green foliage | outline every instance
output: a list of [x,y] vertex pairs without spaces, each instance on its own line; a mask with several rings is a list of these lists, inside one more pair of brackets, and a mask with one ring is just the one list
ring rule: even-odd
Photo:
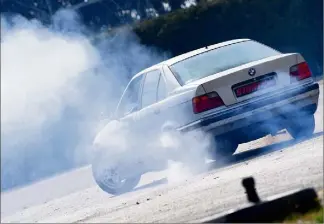
[[296,213],[298,214],[292,214],[288,217],[285,220],[276,222],[277,223],[299,223],[297,222],[306,223],[323,223],[323,218],[324,214],[323,211],[323,207],[318,208],[320,209],[315,209],[303,214]]
[[135,25],[134,30],[141,40],[142,44],[151,45],[169,51],[174,55],[180,54],[197,48],[235,38],[248,38],[256,40],[271,46],[285,52],[300,52],[309,61],[314,73],[321,73],[317,66],[323,67],[323,0],[201,0],[197,6],[186,9],[180,9],[159,17],[155,19],[145,20],[140,23]]
[[[39,1],[31,0],[1,0],[1,6],[0,13],[18,13],[29,19],[35,18],[43,22],[50,23],[52,15],[61,9],[75,9],[80,15],[84,23],[94,28],[109,27],[113,27],[123,25],[127,23],[131,23],[139,19],[145,19],[155,17],[169,12],[169,10],[176,10],[181,8],[185,1],[186,0],[105,0],[95,0],[97,1],[89,0],[43,0]],[[170,9],[164,8],[163,4],[168,3]],[[195,0],[199,2],[204,0]]]

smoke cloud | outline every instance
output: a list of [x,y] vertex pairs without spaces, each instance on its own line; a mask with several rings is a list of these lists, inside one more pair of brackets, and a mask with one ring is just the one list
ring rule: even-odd
[[[142,69],[168,58],[169,54],[141,45],[135,35],[127,29],[122,29],[115,33],[102,37],[83,26],[77,14],[72,11],[63,10],[55,14],[50,25],[45,25],[36,20],[28,20],[18,15],[12,16],[1,16],[1,181],[1,191],[35,181],[47,176],[90,163],[92,156],[92,144],[96,135],[109,120],[110,114],[114,112],[120,97],[131,77]],[[162,133],[147,137],[150,130],[143,130],[133,133],[126,124],[114,123],[106,132],[100,145],[108,149],[107,164],[115,166],[122,155],[124,175],[130,175],[129,170],[134,171],[135,175],[144,171],[169,167],[168,178],[170,182],[181,181],[195,173],[204,169],[204,157],[211,146],[210,136],[199,131],[184,135],[178,135],[172,132]],[[277,132],[281,125],[274,123],[264,127],[265,134]],[[145,159],[143,166],[138,165],[138,161]],[[245,137],[252,135],[249,130]],[[174,157],[176,162],[167,160]]]
[[135,73],[148,66],[165,59],[168,55],[140,45],[135,35],[124,29],[114,35],[99,39],[91,38],[97,35],[84,27],[80,22],[78,15],[74,12],[64,10],[56,13],[52,19],[52,24],[46,25],[36,20],[28,20],[18,15],[10,16],[1,16],[1,149],[1,190],[12,188],[64,170],[88,163],[89,159],[88,150],[96,133],[102,125],[101,120],[109,118],[109,113],[113,112],[121,94],[130,79]]

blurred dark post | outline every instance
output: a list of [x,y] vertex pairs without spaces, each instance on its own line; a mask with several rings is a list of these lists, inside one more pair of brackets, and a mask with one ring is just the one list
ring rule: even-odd
[[242,180],[242,184],[246,191],[248,201],[254,203],[260,203],[261,201],[259,197],[255,188],[255,182],[253,177],[247,177]]

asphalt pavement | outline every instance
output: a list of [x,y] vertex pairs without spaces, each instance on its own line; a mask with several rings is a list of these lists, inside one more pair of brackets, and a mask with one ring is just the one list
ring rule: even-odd
[[150,222],[194,222],[211,215],[248,205],[244,190],[241,184],[242,177],[253,176],[256,181],[256,186],[261,199],[291,190],[308,187],[323,189],[323,83],[321,80],[321,93],[320,104],[316,113],[316,130],[312,138],[298,142],[292,140],[288,133],[283,132],[274,137],[268,136],[259,140],[241,145],[230,163],[226,165],[222,165],[211,162],[209,171],[189,178],[181,182],[167,183],[166,176],[166,171],[145,174],[135,191],[119,196],[112,196],[99,189],[92,179],[90,167],[85,167],[50,178],[26,187],[1,194],[1,222]]

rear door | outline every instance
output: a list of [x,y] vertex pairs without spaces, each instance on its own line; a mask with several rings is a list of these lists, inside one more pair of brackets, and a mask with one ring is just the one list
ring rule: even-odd
[[162,116],[161,112],[162,107],[158,102],[162,100],[166,97],[165,81],[160,70],[154,70],[147,73],[144,80],[143,86],[143,90],[141,96],[141,109],[137,115],[138,120],[141,124],[143,133],[151,134],[152,136],[156,134],[156,131],[159,131],[162,124],[163,124],[164,120],[163,116]]
[[117,118],[121,121],[126,123],[127,124],[130,131],[135,131],[137,128],[138,124],[136,118],[136,114],[137,112],[140,108],[140,97],[141,89],[143,82],[143,75],[140,75],[140,76],[133,78],[127,86],[125,90],[117,107],[116,114]]

